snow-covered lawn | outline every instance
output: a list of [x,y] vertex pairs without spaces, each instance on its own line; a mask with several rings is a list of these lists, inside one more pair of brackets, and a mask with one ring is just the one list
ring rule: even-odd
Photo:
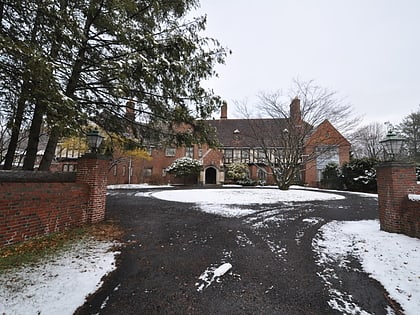
[[43,315],[64,314],[73,314],[78,307],[84,304],[86,296],[94,292],[102,286],[102,277],[115,269],[115,255],[118,253],[112,250],[117,245],[112,242],[98,241],[93,239],[76,241],[68,250],[58,252],[52,257],[46,258],[38,264],[21,267],[0,274],[0,314],[7,315],[28,315],[39,314]]
[[[60,256],[37,265],[19,269],[0,275],[0,314],[60,314],[72,314],[77,307],[83,304],[85,297],[101,286],[101,278],[115,268],[115,252],[107,251],[112,247],[113,243],[82,243]],[[363,270],[382,283],[393,299],[400,303],[407,315],[420,314],[420,240],[396,234],[380,231],[377,220],[353,222],[332,222],[324,225],[313,242],[313,248],[320,266],[333,261],[337,261],[350,255],[356,257],[360,260]],[[286,192],[268,188],[250,189],[233,188],[229,189],[199,190],[171,190],[142,193],[138,195],[174,201],[196,203],[199,210],[229,217],[233,216],[240,217],[247,214],[253,213],[253,209],[247,209],[246,204],[267,204],[277,202],[325,200],[336,200],[344,197],[336,194],[294,189]],[[228,261],[223,261],[221,265],[204,271],[196,284],[196,290],[201,291],[233,267]],[[341,309],[339,298],[331,288],[331,307]],[[124,187],[130,189],[145,188],[145,186],[128,185]],[[320,274],[320,281],[328,281],[326,274]],[[352,312],[351,306],[347,306],[347,311]]]
[[[334,221],[324,225],[320,230],[320,236],[313,240],[313,247],[318,256],[317,263],[322,267],[326,267],[321,275],[327,285],[330,285],[329,279],[335,277],[327,267],[330,262],[340,262],[342,268],[348,268],[348,256],[357,257],[364,271],[383,285],[393,299],[399,302],[407,315],[413,315],[420,314],[420,240],[402,235],[380,231],[379,222],[374,220],[344,222],[340,221]],[[352,299],[344,293],[330,286],[331,299],[330,306],[347,314],[368,314],[360,311],[357,305],[347,302]]]

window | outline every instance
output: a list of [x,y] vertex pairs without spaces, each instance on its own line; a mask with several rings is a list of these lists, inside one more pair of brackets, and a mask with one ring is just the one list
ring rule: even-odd
[[236,162],[247,163],[251,162],[250,161],[250,149],[224,149],[224,163],[228,164]]
[[241,162],[241,151],[240,149],[237,149],[233,150],[233,162]]
[[116,164],[113,168],[113,175],[116,176],[117,176],[117,166]]
[[75,170],[75,165],[73,164],[63,164],[63,172],[74,172]]
[[224,163],[229,164],[233,162],[233,149],[225,149],[224,152]]
[[56,148],[56,152],[55,154],[57,158],[61,158],[62,156],[63,149],[61,145],[59,143]]
[[242,149],[242,159],[241,157],[242,162],[247,163],[251,162],[250,161],[250,150],[248,149]]
[[185,150],[185,156],[188,157],[193,158],[194,156],[194,147],[186,147]]
[[152,170],[154,169],[150,168],[144,168],[143,173],[144,177],[148,177],[152,176]]
[[264,151],[260,149],[254,151],[254,162],[259,163],[265,163],[266,161],[266,157]]
[[126,174],[126,166],[123,166],[122,171],[122,176],[125,176]]
[[176,150],[176,148],[174,147],[167,147],[165,150],[165,156],[175,156]]
[[162,177],[166,177],[167,173],[166,168],[162,168]]
[[275,163],[276,164],[280,164],[278,163],[284,162],[285,159],[287,154],[285,154],[285,152],[283,148],[279,148],[271,150],[270,154],[271,158],[271,161]]
[[259,182],[264,185],[266,181],[267,177],[267,175],[266,171],[262,169],[258,169],[257,174]]
[[338,147],[334,146],[321,146],[316,148],[316,152],[317,156],[316,161],[317,175],[317,179],[319,182],[322,178],[322,172],[325,168],[327,164],[332,163],[339,164],[339,152]]
[[239,141],[241,139],[240,135],[240,131],[239,129],[235,129],[233,132],[233,139],[237,141]]

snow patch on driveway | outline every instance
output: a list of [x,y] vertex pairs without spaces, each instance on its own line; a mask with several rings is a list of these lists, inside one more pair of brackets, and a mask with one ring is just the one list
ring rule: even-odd
[[232,265],[229,263],[225,263],[214,269],[215,268],[210,268],[200,275],[199,279],[202,280],[202,283],[196,283],[196,286],[198,286],[197,291],[199,292],[208,287],[212,284],[213,281],[217,280],[232,268]]

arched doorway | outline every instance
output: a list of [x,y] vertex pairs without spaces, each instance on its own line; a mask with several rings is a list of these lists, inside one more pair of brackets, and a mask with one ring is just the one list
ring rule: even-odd
[[205,184],[216,184],[216,174],[217,172],[215,168],[214,167],[210,167],[206,169],[205,174]]

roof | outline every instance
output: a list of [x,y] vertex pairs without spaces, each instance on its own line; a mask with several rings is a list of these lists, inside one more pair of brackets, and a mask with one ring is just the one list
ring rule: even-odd
[[[247,147],[251,148],[256,147],[261,147],[261,143],[264,142],[266,147],[275,147],[282,146],[281,142],[282,137],[278,136],[280,132],[288,132],[289,124],[289,120],[285,118],[274,119],[272,118],[262,118],[260,119],[231,119],[209,120],[209,124],[216,129],[216,133],[219,141],[223,147],[235,147],[242,148]],[[339,133],[337,129],[327,120],[323,121],[317,128],[313,128],[308,124],[302,121],[300,123],[312,130],[310,132],[306,131],[307,137],[306,144],[313,145],[350,145],[347,139]]]
[[216,129],[216,133],[219,141],[224,147],[261,147],[261,139],[267,142],[267,146],[277,146],[279,138],[276,134],[283,130],[287,129],[288,124],[287,119],[274,119],[269,118],[265,119],[230,119],[212,120],[208,121],[210,125]]

